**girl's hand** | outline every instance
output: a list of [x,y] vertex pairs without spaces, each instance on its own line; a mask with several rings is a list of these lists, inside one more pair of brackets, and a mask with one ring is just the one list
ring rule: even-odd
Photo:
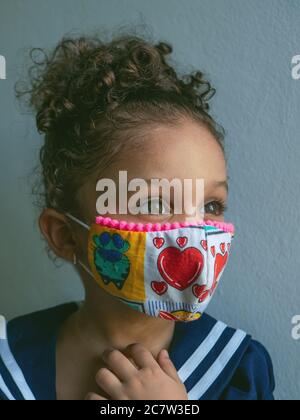
[[[120,351],[116,349],[108,349],[104,351],[102,357],[107,367],[100,369],[96,375],[96,383],[109,395],[111,400],[188,400],[188,396],[184,385],[181,381],[173,364],[169,357],[166,350],[161,350],[156,361],[150,351],[141,344],[136,343],[128,346],[126,352],[132,359],[135,365]],[[85,399],[88,400],[107,400],[104,397],[90,392]]]

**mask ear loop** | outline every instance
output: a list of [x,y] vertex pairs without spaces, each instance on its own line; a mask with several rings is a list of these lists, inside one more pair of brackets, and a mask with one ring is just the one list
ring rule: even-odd
[[84,227],[88,230],[91,228],[86,224],[80,220],[78,219],[74,216],[69,213],[65,213],[68,217],[79,224]]
[[79,260],[78,261],[79,265],[81,265],[84,270],[91,276],[94,278],[94,276],[92,272],[84,263]]
[[[92,272],[83,262],[78,259],[77,258],[76,253],[74,253],[73,256],[73,263],[76,267],[78,261],[78,264],[82,266],[84,270],[94,278],[94,276]],[[88,230],[90,230],[90,226],[81,221],[74,216],[69,213],[65,213],[69,218],[78,223],[82,226]]]
[[77,262],[82,266],[84,270],[94,278],[94,276],[91,270],[82,262],[78,259],[77,258],[76,254],[74,252],[73,257],[73,263],[76,267],[77,263]]

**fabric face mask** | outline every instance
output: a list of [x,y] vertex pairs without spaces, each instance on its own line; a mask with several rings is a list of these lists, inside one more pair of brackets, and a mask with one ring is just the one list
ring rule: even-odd
[[88,243],[88,253],[89,269],[83,262],[78,261],[83,268],[93,277],[101,288],[132,308],[148,315],[176,321],[192,321],[198,319],[205,310],[211,299],[227,264],[231,242],[234,236],[234,228],[233,224],[214,221],[187,223],[144,224],[128,223],[100,216],[96,217],[96,222],[89,226],[68,213],[67,216],[89,230]]

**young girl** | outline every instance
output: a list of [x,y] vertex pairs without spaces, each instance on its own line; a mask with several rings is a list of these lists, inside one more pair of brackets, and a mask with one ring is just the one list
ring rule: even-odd
[[[166,59],[173,47],[164,42],[154,44],[140,37],[128,35],[117,37],[107,44],[92,38],[63,39],[51,54],[33,65],[36,72],[29,89],[18,94],[30,94],[30,105],[35,108],[37,128],[46,138],[40,154],[44,200],[38,226],[56,256],[74,265],[82,280],[85,291],[84,301],[67,303],[16,318],[7,323],[2,316],[0,322],[0,394],[2,399],[31,400],[140,400],[273,400],[274,380],[271,360],[265,348],[241,330],[236,330],[212,318],[204,312],[214,293],[226,265],[235,226],[224,221],[228,189],[222,130],[209,114],[208,101],[215,91],[201,73],[180,77]],[[125,204],[119,196],[116,214],[112,212],[103,217],[97,212],[99,195],[98,180],[108,179],[116,183],[118,193],[122,186],[118,181],[121,170],[126,172],[129,181],[135,179],[204,180],[204,201],[202,206],[195,201],[196,214],[175,212],[175,201],[172,194],[169,207],[160,190],[150,196],[148,189],[140,189],[138,202],[141,209],[150,211],[120,213],[120,206]],[[129,210],[132,190],[125,201]]]

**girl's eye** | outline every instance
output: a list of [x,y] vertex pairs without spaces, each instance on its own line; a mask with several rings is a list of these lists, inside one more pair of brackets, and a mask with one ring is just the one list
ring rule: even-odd
[[224,202],[220,201],[214,201],[207,203],[204,207],[204,212],[206,213],[213,214],[217,216],[221,216],[227,209],[227,207]]
[[142,214],[156,215],[161,215],[170,214],[170,209],[168,205],[162,199],[158,198],[154,198],[152,199],[150,198],[141,203],[140,208],[140,210]]

